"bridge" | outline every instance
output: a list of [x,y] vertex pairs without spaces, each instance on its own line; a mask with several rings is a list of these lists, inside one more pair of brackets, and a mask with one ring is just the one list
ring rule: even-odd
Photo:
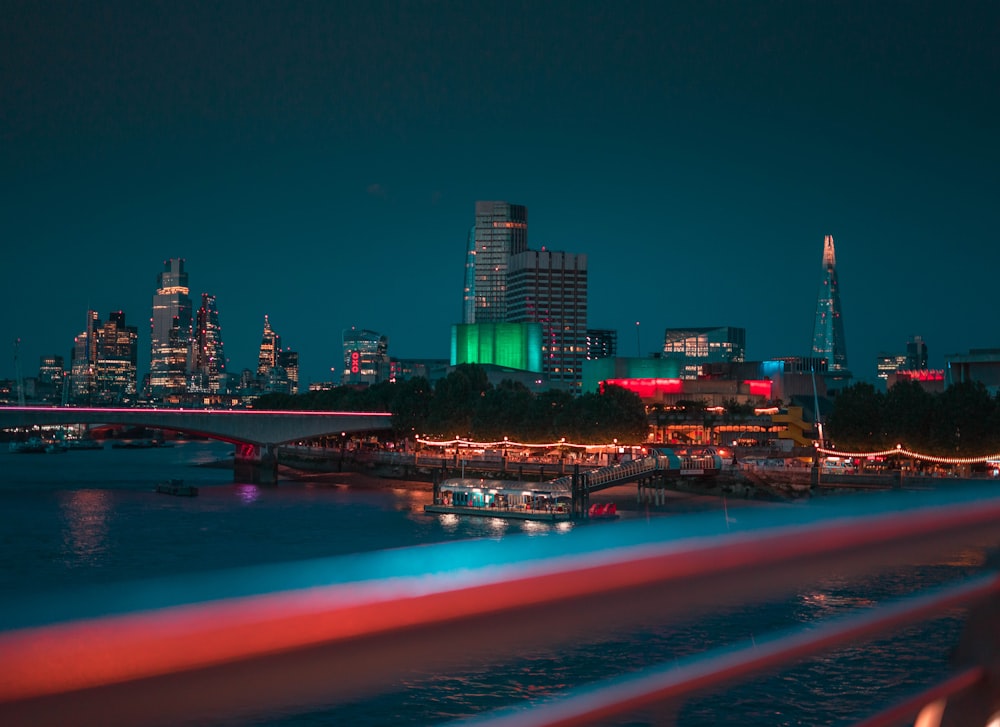
[[[957,567],[941,582],[910,586],[894,598],[873,596],[790,630],[765,632],[597,682],[566,685],[565,691],[534,701],[518,690],[519,704],[475,717],[463,724],[548,727],[601,723],[656,709],[661,719],[691,695],[711,693],[714,703],[729,704],[728,722],[741,723],[740,707],[728,690],[736,683],[845,646],[863,649],[865,665],[895,658],[890,644],[916,640],[915,650],[927,649],[922,631],[911,628],[960,611],[966,616],[947,672],[901,692],[866,675],[858,691],[870,711],[859,725],[878,727],[916,723],[928,727],[993,727],[1000,718],[1000,574],[996,558],[1000,544],[1000,493],[983,486],[940,492],[854,496],[814,506],[754,509],[735,520],[704,514],[580,528],[557,538],[514,537],[455,542],[160,581],[102,586],[67,598],[44,595],[0,602],[0,725],[59,724],[72,714],[74,725],[192,724],[271,711],[329,709],[424,678],[431,690],[443,674],[462,674],[548,647],[563,655],[584,642],[613,643],[628,630],[670,629],[697,614],[738,605],[742,611],[796,594],[822,593],[824,579],[867,581],[921,564],[955,563]],[[782,709],[781,692],[773,692],[775,715]]]
[[344,433],[381,431],[391,429],[391,414],[386,412],[359,412],[228,410],[151,408],[18,407],[0,407],[0,429],[27,428],[50,425],[94,424],[116,424],[145,427],[187,433],[237,444],[235,473],[238,478],[248,478],[254,482],[272,482],[276,479],[277,463],[275,448],[282,444]]

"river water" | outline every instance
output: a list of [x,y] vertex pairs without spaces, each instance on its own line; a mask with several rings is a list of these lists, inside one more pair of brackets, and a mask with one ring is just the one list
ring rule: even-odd
[[[276,488],[234,483],[231,469],[200,466],[226,459],[232,447],[211,442],[181,442],[163,449],[76,451],[55,455],[0,454],[0,602],[14,604],[27,599],[136,580],[294,561],[469,538],[564,537],[574,526],[424,515],[421,507],[430,501],[430,491],[387,481],[380,487],[349,486],[350,475],[281,482]],[[528,699],[544,697],[574,685],[673,660],[709,648],[820,619],[974,570],[976,557],[957,562],[926,564],[861,582],[846,583],[833,577],[779,602],[694,615],[686,623],[555,651],[540,649],[507,663],[487,664],[463,674],[437,676],[400,684],[387,693],[346,704],[252,715],[213,724],[280,725],[418,725],[443,723]],[[848,725],[943,675],[962,623],[954,614],[882,641],[846,648],[803,663],[777,676],[765,676],[671,706],[669,710],[638,714],[611,724],[636,725],[671,723],[692,727],[712,725]],[[195,499],[154,494],[155,483],[176,478],[201,489]],[[8,607],[0,627],[23,625]],[[616,527],[613,521],[585,527]]]

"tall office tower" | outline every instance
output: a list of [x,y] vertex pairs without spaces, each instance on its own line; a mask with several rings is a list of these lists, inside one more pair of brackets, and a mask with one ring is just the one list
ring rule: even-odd
[[812,350],[814,356],[827,358],[829,372],[847,371],[847,352],[837,274],[834,241],[832,236],[828,235],[824,238],[823,268],[821,286],[818,294]]
[[922,370],[928,368],[928,357],[927,346],[920,335],[911,337],[906,346],[906,367],[910,370]]
[[164,261],[164,271],[158,274],[156,292],[153,297],[152,316],[150,320],[151,330],[150,394],[155,398],[185,392],[190,364],[193,333],[192,328],[192,303],[189,296],[188,275],[184,270],[184,260],[175,258]]
[[[475,207],[476,219],[467,253],[463,307],[463,323],[495,323],[510,322],[507,306],[508,281],[507,280],[510,257],[527,250],[527,207],[500,201],[477,201]],[[472,278],[470,286],[470,271]]]
[[71,354],[70,374],[71,380],[69,396],[74,402],[83,403],[90,403],[94,384],[94,367],[97,357],[97,337],[96,332],[101,324],[97,311],[88,310],[84,331],[74,338],[74,344]]
[[96,359],[93,366],[92,400],[94,404],[118,405],[134,399],[136,394],[138,334],[136,326],[126,326],[124,312],[118,311],[109,313],[109,319],[96,329]]
[[344,384],[374,384],[387,380],[390,374],[390,363],[388,353],[388,337],[373,331],[353,328],[343,331],[344,370],[342,379]]
[[737,363],[745,361],[746,335],[745,327],[723,327],[677,328],[665,329],[663,352],[664,358],[672,358],[680,362],[680,378],[695,379],[701,374],[703,363]]
[[561,252],[527,250],[510,257],[507,302],[507,321],[514,323],[539,323],[542,329],[542,370],[550,382],[574,390],[579,390],[582,385],[583,363],[587,355],[587,255]]
[[265,320],[259,354],[257,372],[258,377],[266,377],[272,368],[278,366],[278,354],[280,350],[280,336],[272,330],[267,314]]
[[215,296],[204,292],[201,297],[201,305],[197,314],[197,324],[194,371],[198,378],[200,388],[213,393],[219,392],[225,380],[226,364],[219,316]]
[[62,399],[62,392],[65,382],[64,357],[57,355],[42,355],[40,359],[38,378],[39,397],[45,400],[59,403]]
[[286,393],[296,395],[299,389],[299,371],[298,352],[288,349],[278,351],[277,357],[278,367],[284,370],[287,382]]

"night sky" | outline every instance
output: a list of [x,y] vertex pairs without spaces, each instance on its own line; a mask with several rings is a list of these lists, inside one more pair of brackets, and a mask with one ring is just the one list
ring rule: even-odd
[[50,2],[2,0],[0,11],[0,218],[4,346],[0,377],[14,377],[13,340],[21,338],[22,369],[34,376],[40,354],[68,354],[89,306],[102,315],[121,309],[140,332],[140,377],[148,370],[150,309],[157,275],[166,257],[185,257],[193,296],[216,294],[230,369],[255,368],[264,316],[300,358],[302,385],[341,373],[341,331],[353,325],[385,333],[394,357],[448,358],[450,325],[460,321],[465,246],[477,199],[503,199],[529,207],[529,246],[589,254],[589,326],[618,329],[621,355],[658,350],[666,327],[729,325],[747,328],[748,359],[809,354],[825,233],[835,236],[850,369],[871,380],[878,351],[903,352],[908,335],[923,335],[936,368],[947,354],[1000,345],[994,289],[1000,254],[995,231],[999,171],[1000,4],[993,2],[435,2]]

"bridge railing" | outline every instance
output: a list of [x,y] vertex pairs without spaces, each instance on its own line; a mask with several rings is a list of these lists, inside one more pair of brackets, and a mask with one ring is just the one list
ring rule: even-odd
[[[625,630],[669,623],[723,604],[750,605],[810,589],[824,576],[859,577],[918,563],[947,561],[971,550],[986,553],[1000,545],[1000,492],[981,488],[965,491],[869,495],[806,506],[744,509],[734,518],[722,513],[635,520],[576,529],[562,537],[464,541],[241,571],[106,587],[63,597],[42,597],[0,602],[0,725],[73,723],[78,725],[181,724],[237,715],[333,705],[384,690],[399,689],[403,680],[516,658],[526,650],[611,638]],[[895,724],[921,710],[952,712],[952,724],[981,727],[999,707],[997,623],[1000,612],[1000,574],[983,568],[980,574],[887,604],[851,611],[842,618],[755,639],[752,643],[680,659],[620,679],[577,687],[556,698],[474,718],[473,722],[500,725],[571,725],[606,719],[785,665],[820,651],[880,635],[957,607],[974,606],[953,677],[898,705],[882,704],[873,689],[869,727]]]

